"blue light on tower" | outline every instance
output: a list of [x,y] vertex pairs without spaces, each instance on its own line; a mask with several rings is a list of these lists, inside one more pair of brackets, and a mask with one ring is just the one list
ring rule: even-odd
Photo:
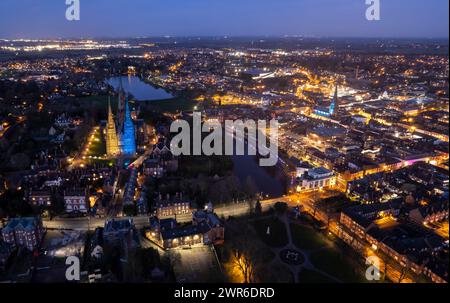
[[335,103],[334,98],[330,105],[329,112],[329,114],[330,116],[334,115],[335,109]]
[[128,100],[126,100],[125,105],[125,119],[123,127],[123,133],[121,137],[122,143],[122,150],[123,154],[128,155],[135,155],[136,153],[135,130],[134,124],[131,117],[131,112],[130,112]]
[[320,116],[326,117],[330,117],[335,115],[336,111],[337,110],[339,106],[338,93],[338,88],[336,84],[335,94],[330,104],[329,108],[319,107],[314,109],[314,113]]

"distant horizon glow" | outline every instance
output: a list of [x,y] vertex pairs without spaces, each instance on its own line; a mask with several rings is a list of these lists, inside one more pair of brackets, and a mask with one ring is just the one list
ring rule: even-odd
[[81,0],[81,20],[68,22],[65,18],[66,5],[64,0],[1,0],[0,5],[0,38],[7,39],[105,38],[169,37],[270,37],[299,36],[307,38],[378,38],[382,39],[411,38],[449,39],[449,0],[381,0],[381,21],[367,21],[365,17],[366,5],[364,0],[241,0],[133,0]]

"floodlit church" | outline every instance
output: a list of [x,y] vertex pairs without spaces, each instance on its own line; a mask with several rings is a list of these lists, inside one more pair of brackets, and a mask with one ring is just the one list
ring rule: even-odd
[[133,156],[136,154],[136,149],[135,126],[131,116],[131,112],[129,106],[128,98],[125,97],[122,88],[119,93],[119,102],[117,116],[115,121],[112,111],[110,102],[108,102],[108,118],[106,128],[106,148],[108,156],[120,156],[118,155]]
[[338,86],[336,85],[334,96],[331,102],[329,107],[315,107],[314,109],[314,113],[317,115],[325,117],[331,117],[335,115],[336,115],[337,112],[339,107],[338,90]]

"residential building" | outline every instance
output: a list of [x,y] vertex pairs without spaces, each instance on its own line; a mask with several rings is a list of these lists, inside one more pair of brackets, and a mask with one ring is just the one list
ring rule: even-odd
[[449,205],[448,200],[444,201],[437,201],[426,206],[422,206],[414,209],[409,212],[409,217],[411,221],[417,224],[421,225],[425,225],[444,221],[448,222],[449,218]]
[[215,213],[201,210],[203,211],[198,211],[193,214],[191,223],[187,225],[179,225],[176,219],[171,218],[167,219],[160,219],[157,217],[150,217],[150,228],[146,233],[146,237],[162,246],[166,249],[171,249],[181,247],[199,245],[222,244],[224,241],[224,227]]
[[29,197],[29,203],[34,206],[50,206],[51,204],[51,192],[46,190],[42,190],[36,191],[38,190],[34,190],[30,192]]
[[4,242],[10,244],[14,247],[24,247],[31,251],[35,249],[39,246],[44,234],[44,228],[42,224],[42,220],[37,217],[27,217],[23,218],[15,218],[10,220],[7,224],[1,231],[2,237]]
[[69,190],[64,192],[64,198],[65,208],[67,213],[81,213],[83,214],[88,212],[88,203],[87,194],[85,189],[75,189],[73,190]]
[[177,193],[175,196],[171,197],[168,194],[164,200],[161,195],[155,200],[154,205],[154,211],[156,216],[161,219],[172,218],[176,218],[182,216],[192,216],[191,202],[186,198],[184,198],[182,193]]

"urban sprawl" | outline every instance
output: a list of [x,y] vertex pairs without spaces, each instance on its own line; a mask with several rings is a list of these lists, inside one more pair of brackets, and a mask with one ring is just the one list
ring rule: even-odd
[[[252,38],[165,38],[104,41],[102,40],[0,40],[0,282],[66,282],[66,259],[74,255],[80,259],[80,282],[90,283],[109,282],[286,282],[306,283],[335,282],[448,283],[449,175],[449,66],[447,41],[424,41],[360,39]],[[179,119],[193,123],[194,112],[201,112],[202,122],[277,120],[279,124],[278,163],[273,167],[259,167],[258,156],[217,155],[173,156],[170,143],[175,134],[170,132],[171,123]],[[369,282],[366,273],[368,259],[375,260],[380,275]]]

